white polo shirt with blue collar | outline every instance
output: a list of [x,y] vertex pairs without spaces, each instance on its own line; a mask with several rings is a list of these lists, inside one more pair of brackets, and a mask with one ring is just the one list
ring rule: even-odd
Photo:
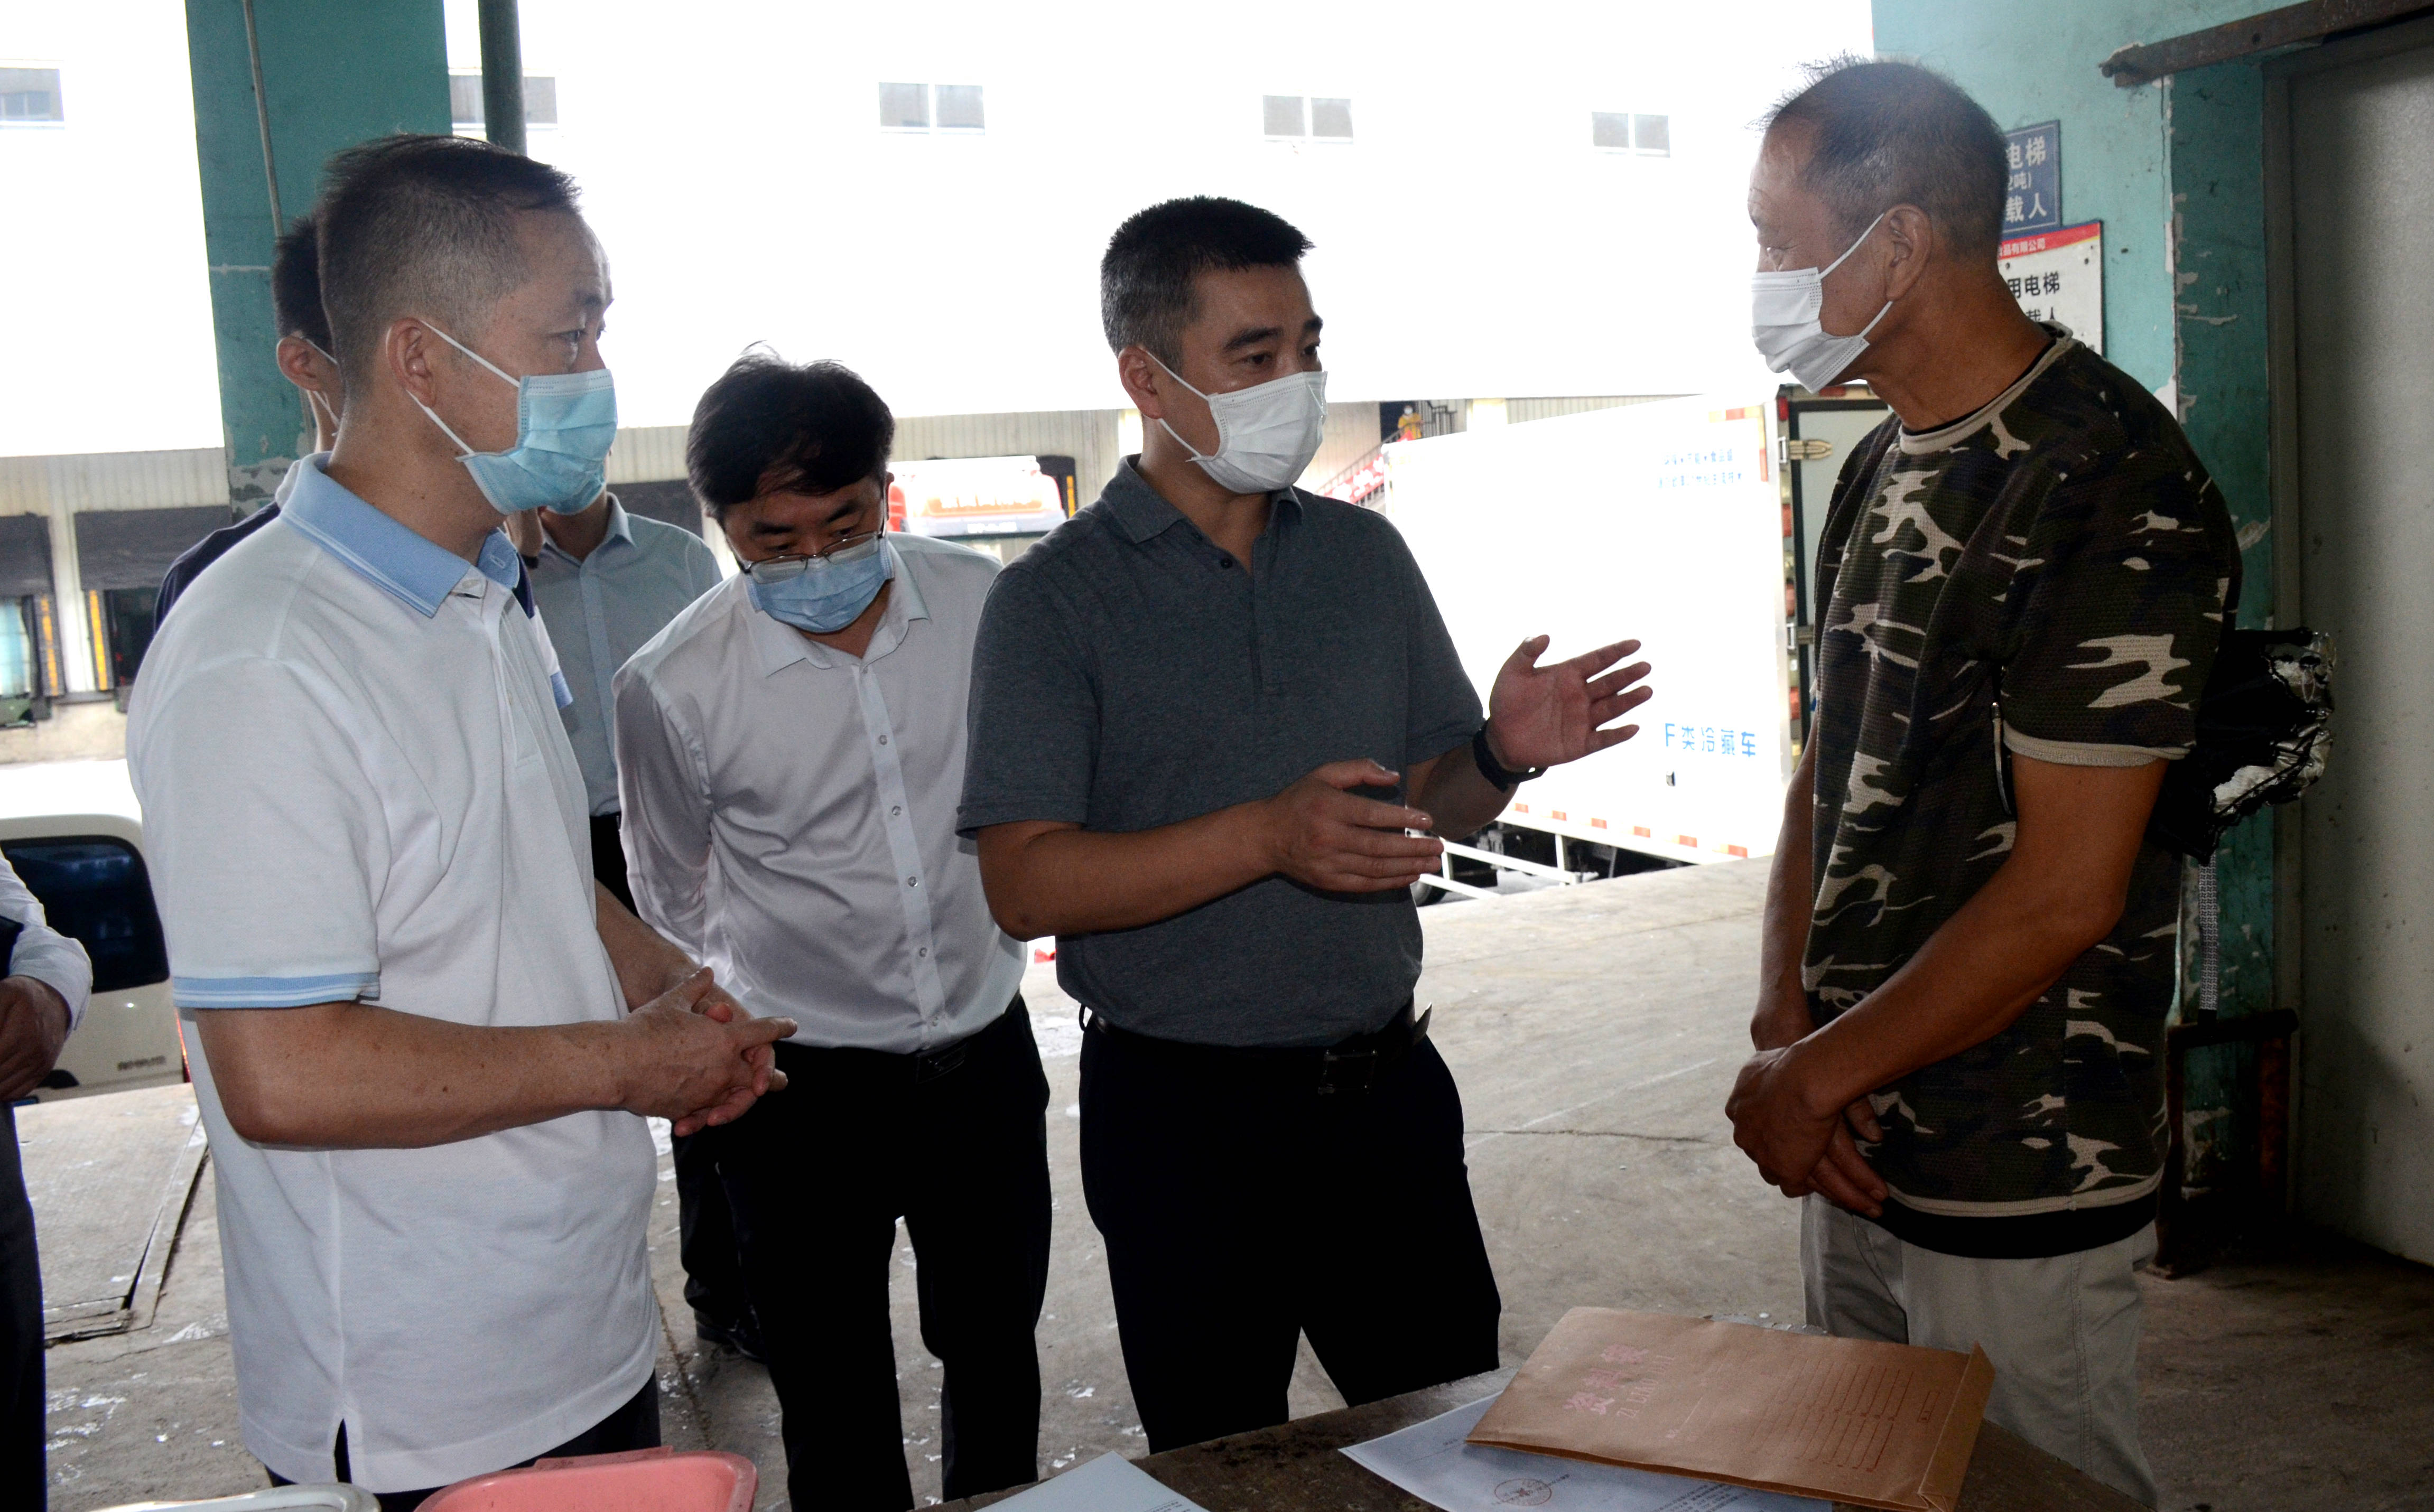
[[[198,579],[151,647],[131,702],[128,751],[181,1015],[354,1000],[466,1025],[509,1027],[614,1020],[626,1008],[595,923],[585,782],[560,722],[546,644],[516,592],[519,560],[502,533],[470,564],[393,520],[309,464],[279,521],[240,544]],[[296,1482],[331,1481],[341,1422],[356,1484],[380,1491],[436,1487],[540,1454],[594,1425],[636,1394],[653,1370],[657,1317],[645,1245],[656,1163],[644,1121],[624,1112],[591,1112],[424,1149],[316,1150],[256,1146],[230,1129],[197,1036],[187,1036],[193,1075],[214,1157],[244,1442],[273,1470]]]

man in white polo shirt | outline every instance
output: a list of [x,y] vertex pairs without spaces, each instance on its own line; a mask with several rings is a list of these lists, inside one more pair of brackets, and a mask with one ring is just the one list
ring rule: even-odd
[[154,646],[130,711],[129,747],[200,1106],[212,1141],[244,1440],[280,1480],[353,1479],[396,1512],[450,1482],[548,1454],[656,1444],[656,1316],[644,1237],[655,1164],[643,1113],[671,1117],[678,1133],[735,1118],[778,1079],[767,1045],[794,1026],[748,1019],[684,956],[605,895],[591,875],[586,794],[499,516],[529,507],[581,508],[596,496],[615,407],[596,342],[608,294],[604,263],[563,174],[477,141],[396,136],[334,159],[319,210],[324,294],[350,402],[327,465],[308,463],[282,516],[200,577]]

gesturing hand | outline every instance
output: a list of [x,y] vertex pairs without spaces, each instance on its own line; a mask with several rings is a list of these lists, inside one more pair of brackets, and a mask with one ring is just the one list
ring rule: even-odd
[[1418,810],[1359,796],[1346,790],[1361,787],[1392,787],[1399,776],[1370,759],[1336,761],[1320,767],[1265,803],[1267,850],[1273,870],[1322,891],[1366,892],[1410,887],[1422,874],[1436,871],[1444,846],[1438,839],[1406,835],[1405,830],[1431,828],[1433,819]]
[[1498,759],[1510,768],[1548,767],[1573,760],[1621,742],[1637,733],[1637,725],[1603,728],[1648,699],[1654,689],[1637,686],[1652,669],[1645,662],[1605,671],[1640,648],[1638,640],[1622,640],[1546,668],[1536,665],[1551,640],[1543,635],[1523,641],[1499,671],[1489,700],[1489,741]]

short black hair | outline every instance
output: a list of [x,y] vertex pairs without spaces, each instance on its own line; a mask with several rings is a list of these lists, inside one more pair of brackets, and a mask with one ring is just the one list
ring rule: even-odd
[[318,266],[317,229],[315,216],[309,212],[296,220],[276,241],[270,270],[271,290],[275,322],[280,337],[300,336],[325,354],[334,354],[333,339],[323,303]]
[[1805,185],[1825,199],[1845,241],[1855,241],[1874,219],[1899,203],[1918,206],[1960,252],[1993,259],[2000,240],[2008,170],[2006,138],[1991,115],[1953,81],[1918,64],[1843,56],[1808,68],[1808,82],[1777,103],[1763,120],[1768,130],[1791,123],[1813,127],[1813,148],[1804,177]]
[[1102,319],[1111,350],[1140,345],[1169,365],[1178,360],[1179,336],[1195,314],[1193,276],[1203,271],[1295,265],[1313,245],[1301,231],[1273,212],[1227,197],[1195,196],[1166,201],[1135,213],[1118,228],[1100,265]]
[[522,283],[526,270],[516,235],[515,216],[531,211],[579,214],[575,183],[556,168],[482,141],[453,136],[397,134],[351,147],[330,160],[316,216],[323,304],[344,380],[354,387],[377,360],[377,344],[392,320],[412,314],[453,322],[451,333],[471,343],[496,303]]
[[796,365],[766,350],[752,350],[738,358],[705,392],[694,410],[686,447],[688,476],[695,495],[715,519],[723,520],[729,510],[776,488],[826,495],[867,479],[884,478],[896,427],[890,409],[866,381],[842,364],[825,360]]

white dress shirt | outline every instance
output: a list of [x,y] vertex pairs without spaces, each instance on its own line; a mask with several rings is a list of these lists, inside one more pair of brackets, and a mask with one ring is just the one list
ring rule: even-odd
[[745,576],[732,577],[696,602],[627,662],[615,680],[616,735],[629,880],[641,917],[700,958],[755,1015],[793,1017],[800,1045],[904,1052],[935,1050],[986,1028],[1011,1002],[1024,970],[1021,947],[997,928],[986,905],[973,844],[954,833],[965,770],[969,665],[981,611],[999,563],[967,548],[917,535],[888,535],[894,586],[862,659],[828,648],[753,607]]
[[44,982],[60,994],[69,1011],[71,1033],[81,1018],[89,996],[93,968],[82,943],[48,926],[43,906],[4,858],[0,856],[0,915],[23,927],[11,954],[0,961],[0,975],[24,976]]
[[693,601],[719,583],[716,559],[699,535],[661,521],[631,517],[611,495],[607,535],[590,554],[579,560],[549,541],[530,570],[531,591],[558,654],[573,701],[560,711],[582,773],[591,816],[613,814],[620,808],[610,725],[611,680],[626,659]]
[[[538,622],[516,601],[520,564],[503,533],[492,532],[471,564],[418,535],[308,465],[281,517],[202,573],[152,644],[131,702],[127,746],[180,1009],[184,1016],[353,1000],[448,1022],[484,1028],[610,1022],[626,1008],[596,924],[585,790],[555,701]],[[229,1124],[202,1041],[188,1036],[197,1103],[210,1135],[244,1443],[271,1469],[295,1482],[329,1482],[341,1423],[357,1484],[380,1492],[442,1485],[546,1453],[624,1405],[651,1375],[659,1334],[646,1239],[656,1181],[651,1135],[638,1115],[595,1110],[422,1148],[291,1148],[244,1140]]]

